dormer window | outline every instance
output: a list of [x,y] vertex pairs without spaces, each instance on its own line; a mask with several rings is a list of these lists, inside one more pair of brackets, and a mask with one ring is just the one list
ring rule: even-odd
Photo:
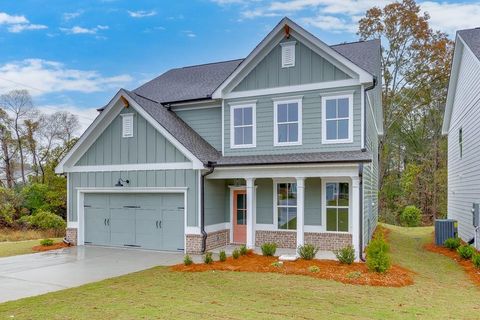
[[280,44],[282,48],[282,68],[294,67],[295,65],[295,48],[296,42],[294,41],[290,41],[292,42],[284,42]]
[[132,127],[134,126],[133,121],[133,114],[131,113],[127,114],[122,114],[122,137],[125,138],[129,138],[134,136],[133,131],[134,128]]

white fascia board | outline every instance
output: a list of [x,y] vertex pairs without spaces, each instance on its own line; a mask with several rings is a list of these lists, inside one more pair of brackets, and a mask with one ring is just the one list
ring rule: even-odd
[[461,58],[463,54],[463,51],[465,44],[459,35],[457,34],[455,42],[455,47],[450,76],[446,102],[443,122],[442,127],[442,134],[447,135],[449,131],[450,124],[453,106],[456,90],[458,80],[459,70],[461,62]]

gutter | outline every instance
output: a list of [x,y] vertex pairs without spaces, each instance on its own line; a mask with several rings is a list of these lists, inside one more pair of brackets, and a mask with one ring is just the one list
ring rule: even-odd
[[200,227],[202,236],[202,240],[201,251],[203,254],[206,250],[206,246],[207,234],[205,230],[205,177],[213,173],[214,171],[216,162],[210,162],[210,160],[207,164],[207,168],[209,168],[209,170],[201,175],[201,210]]
[[367,106],[367,92],[373,89],[377,86],[378,81],[376,76],[374,76],[373,79],[373,84],[370,86],[364,89],[364,115],[363,137],[364,141],[363,142],[363,146],[362,150],[364,153],[367,149],[366,150],[366,145],[367,139],[366,141],[367,133]]
[[359,253],[359,259],[365,263],[365,259],[363,255],[363,211],[364,213],[363,206],[363,171],[364,167],[363,163],[359,163],[359,185],[360,201],[359,206],[360,212],[359,217],[359,246],[360,244]]

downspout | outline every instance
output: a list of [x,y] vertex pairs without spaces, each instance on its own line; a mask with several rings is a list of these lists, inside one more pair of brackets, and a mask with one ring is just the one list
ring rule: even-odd
[[359,253],[359,257],[361,261],[365,262],[365,259],[363,255],[363,214],[364,210],[363,205],[363,171],[364,167],[363,163],[359,163],[359,185],[360,201],[359,206],[360,212],[359,217],[360,215],[359,222],[359,246],[360,244]]
[[367,133],[367,99],[367,92],[373,89],[377,86],[377,77],[375,76],[373,76],[373,81],[372,85],[366,88],[365,87],[364,94],[364,107],[363,105],[364,110],[364,114],[363,137],[363,147],[361,151],[365,152],[367,149],[366,150],[366,145],[367,139],[366,141]]
[[201,251],[203,254],[206,250],[206,246],[207,234],[205,230],[205,177],[213,173],[214,169],[215,169],[214,165],[216,164],[215,162],[211,162],[209,161],[206,167],[210,169],[209,170],[201,175],[201,208],[200,227],[202,236],[202,240]]

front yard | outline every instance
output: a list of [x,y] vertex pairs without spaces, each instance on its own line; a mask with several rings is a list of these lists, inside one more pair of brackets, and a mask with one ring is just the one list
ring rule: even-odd
[[392,231],[389,237],[392,249],[393,262],[414,271],[414,285],[400,288],[390,288],[347,285],[339,282],[315,279],[304,276],[287,276],[279,274],[232,272],[208,272],[188,273],[172,272],[167,268],[161,267],[76,288],[7,303],[0,305],[0,319],[115,319],[152,318],[173,319],[182,318],[195,319],[243,319],[247,318],[270,319],[300,318],[309,319],[403,319],[407,318],[434,319],[477,319],[480,311],[480,288],[475,286],[457,263],[446,257],[423,250],[422,245],[431,239],[432,228],[408,228],[390,227]]

